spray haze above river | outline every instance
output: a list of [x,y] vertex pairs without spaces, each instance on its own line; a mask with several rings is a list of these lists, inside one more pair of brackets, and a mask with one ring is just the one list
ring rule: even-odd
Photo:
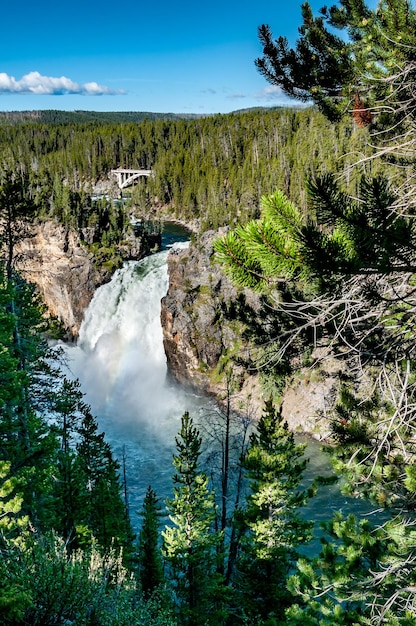
[[163,348],[160,323],[158,317],[160,300],[166,289],[165,252],[156,257],[149,257],[140,263],[130,262],[117,272],[111,284],[98,290],[81,326],[78,344],[84,358],[84,379],[95,406],[101,412],[105,407],[113,413],[117,412],[121,422],[131,421],[134,414],[151,426],[155,420],[175,398],[165,383],[166,363]]
[[[172,455],[175,450],[175,437],[180,429],[181,417],[185,411],[189,411],[197,425],[202,423],[202,432],[207,433],[211,428],[210,423],[216,410],[208,399],[194,395],[175,384],[167,375],[167,367],[163,344],[163,335],[160,321],[161,301],[168,288],[167,257],[170,251],[166,249],[137,262],[127,262],[114,275],[111,282],[98,288],[86,312],[81,326],[77,345],[65,345],[70,375],[79,379],[86,400],[97,417],[99,428],[105,435],[119,461],[125,458],[129,509],[133,527],[138,529],[140,518],[136,513],[141,511],[147,487],[151,485],[162,502],[172,493]],[[319,490],[317,496],[311,499],[303,514],[319,523],[330,518],[335,510],[368,514],[372,508],[366,503],[342,496],[337,486],[333,485]],[[304,487],[309,486],[317,474],[330,474],[329,462],[317,443],[309,442],[306,453],[312,459],[305,473]],[[173,244],[183,248],[188,243],[182,242]]]
[[[134,512],[141,508],[147,486],[151,484],[160,497],[165,497],[170,490],[175,436],[180,428],[180,420],[184,411],[198,412],[202,400],[182,389],[168,379],[160,316],[161,299],[166,293],[168,284],[167,265],[168,249],[136,262],[127,262],[114,275],[110,283],[104,285],[97,290],[84,318],[76,346],[66,346],[69,368],[73,376],[79,378],[86,399],[97,417],[100,428],[105,434],[119,460],[125,452],[130,511],[134,522]],[[188,244],[176,243],[182,247]]]

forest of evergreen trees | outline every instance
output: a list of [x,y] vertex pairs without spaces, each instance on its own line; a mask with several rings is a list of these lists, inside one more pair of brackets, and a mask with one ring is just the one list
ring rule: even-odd
[[66,124],[68,123],[75,124],[83,122],[102,122],[125,123],[129,122],[136,123],[147,120],[191,119],[201,117],[196,114],[181,114],[165,113],[143,112],[122,112],[112,111],[104,112],[79,110],[73,111],[51,110],[37,110],[33,111],[12,111],[4,112],[0,111],[0,124],[10,125],[28,122]]
[[17,125],[0,125],[0,143],[3,165],[27,178],[39,219],[54,218],[74,227],[81,227],[97,220],[91,207],[90,194],[95,183],[108,177],[110,170],[119,167],[153,169],[154,177],[139,180],[132,193],[132,202],[141,214],[146,214],[158,207],[168,207],[170,215],[186,220],[199,218],[203,230],[244,221],[258,215],[260,196],[280,188],[303,207],[306,201],[304,181],[307,174],[343,171],[348,175],[350,166],[357,158],[371,152],[367,130],[352,126],[349,119],[332,126],[314,109],[257,110],[185,120],[147,120],[137,123],[86,122],[50,123],[28,120]]
[[[258,29],[264,55],[255,63],[267,80],[289,94],[316,106],[304,109],[256,110],[198,118],[123,120],[42,118],[1,119],[0,236],[1,251],[0,320],[0,617],[5,626],[265,625],[340,626],[370,625],[411,626],[416,624],[415,526],[416,480],[415,260],[416,240],[414,162],[416,130],[414,97],[416,12],[407,0],[382,0],[377,9],[369,9],[362,0],[344,0],[314,16],[307,2],[302,7],[303,21],[297,46],[292,50],[284,38],[275,39],[266,24]],[[105,249],[110,256],[127,232],[129,213],[145,216],[167,214],[184,220],[199,219],[201,230],[227,225],[232,228],[215,243],[216,259],[234,282],[260,291],[276,323],[269,325],[270,364],[292,349],[313,363],[315,347],[345,364],[331,416],[333,469],[349,494],[367,499],[390,515],[389,521],[372,526],[369,520],[338,513],[324,523],[321,550],[313,557],[304,556],[314,528],[301,512],[319,484],[304,492],[300,482],[307,462],[272,398],[265,403],[259,423],[249,432],[246,422],[226,411],[214,427],[217,453],[214,466],[205,464],[204,440],[191,415],[184,413],[173,456],[171,497],[160,503],[156,485],[150,485],[143,503],[139,536],[134,537],[120,478],[121,469],[80,390],[79,383],[62,375],[60,351],[47,343],[49,330],[38,295],[15,271],[16,248],[30,221],[52,219],[81,232],[88,227],[94,231],[95,250]],[[127,205],[90,199],[93,185],[117,166],[152,169],[155,175],[137,184]],[[161,511],[168,513],[169,523],[162,524]]]
[[29,197],[20,180],[12,180],[9,173],[0,186],[2,226],[2,258],[0,354],[1,389],[0,472],[0,606],[3,625],[53,626],[67,623],[83,625],[259,623],[273,612],[282,620],[291,595],[281,582],[293,571],[298,546],[311,540],[311,524],[298,514],[309,495],[298,489],[306,462],[303,458],[304,446],[297,443],[271,402],[267,403],[257,429],[249,435],[247,423],[228,413],[221,416],[216,427],[216,462],[211,467],[212,481],[202,455],[202,438],[190,415],[185,412],[177,439],[172,471],[173,497],[163,502],[170,520],[162,530],[160,516],[162,506],[153,487],[149,487],[143,505],[140,536],[134,537],[120,476],[120,467],[81,392],[79,382],[64,375],[61,363],[63,356],[59,348],[48,345],[48,321],[43,316],[43,307],[33,287],[25,283],[14,269],[17,243],[27,235]]

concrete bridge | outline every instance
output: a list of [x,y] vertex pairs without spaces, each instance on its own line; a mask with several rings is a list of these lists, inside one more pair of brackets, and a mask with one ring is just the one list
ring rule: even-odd
[[148,177],[152,175],[154,171],[150,170],[140,169],[141,170],[119,168],[111,171],[110,173],[116,175],[118,185],[121,190],[129,186],[138,178],[143,176]]

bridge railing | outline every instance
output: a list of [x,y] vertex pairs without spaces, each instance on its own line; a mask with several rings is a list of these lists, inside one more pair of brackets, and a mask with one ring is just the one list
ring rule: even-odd
[[143,176],[146,177],[153,175],[153,171],[146,169],[130,169],[118,168],[109,172],[116,176],[118,185],[120,189],[130,186],[134,181]]

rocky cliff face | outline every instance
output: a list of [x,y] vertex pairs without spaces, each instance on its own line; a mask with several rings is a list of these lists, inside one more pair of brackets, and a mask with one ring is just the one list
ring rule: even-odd
[[[238,291],[212,260],[213,255],[212,242],[217,233],[212,231],[204,234],[197,244],[191,244],[189,248],[172,252],[168,259],[169,285],[168,293],[162,301],[161,316],[166,356],[170,373],[181,384],[205,391],[220,400],[226,393],[224,380],[222,380],[219,371],[229,356],[242,352],[247,348],[241,337],[241,322],[229,319],[225,314],[225,309],[229,303],[236,300]],[[233,393],[234,404],[252,396],[254,388],[258,388],[257,377],[251,376],[241,368],[234,367],[234,378],[238,380],[238,392]],[[245,297],[251,298],[251,304],[256,307],[256,297],[248,292]]]
[[[244,322],[232,318],[229,314],[237,300],[243,300],[255,314],[262,315],[259,297],[248,290],[238,291],[213,261],[212,241],[218,233],[210,232],[204,234],[197,244],[191,244],[188,249],[176,251],[169,256],[168,267],[170,281],[167,295],[162,301],[161,316],[166,356],[170,373],[181,384],[204,390],[221,402],[226,397],[226,386],[221,371],[226,363],[231,364],[230,356],[243,357],[250,347],[243,337]],[[325,416],[336,395],[339,363],[329,360],[325,370],[321,365],[318,371],[301,367],[288,383],[283,395],[282,412],[292,430],[311,434],[318,438],[326,438],[328,431],[328,421]],[[232,363],[233,377],[237,384],[232,394],[232,404],[235,411],[248,410],[258,416],[263,407],[264,395],[258,375]]]
[[[16,263],[17,269],[27,281],[36,285],[50,314],[61,322],[67,333],[67,337],[73,339],[77,337],[84,313],[90,302],[97,287],[111,279],[111,271],[97,264],[95,259],[81,240],[79,234],[52,221],[33,225],[30,229],[27,237],[20,242],[16,254]],[[129,235],[116,251],[122,260],[137,260],[149,253],[149,249],[160,244],[160,235],[141,237]],[[82,231],[83,240],[88,242],[89,232]]]
[[49,312],[61,321],[69,336],[73,339],[77,336],[84,312],[93,296],[95,288],[110,278],[108,272],[97,268],[93,257],[82,244],[78,235],[60,225],[50,222],[34,225],[28,237],[20,242],[17,253],[17,269],[27,281],[33,283],[37,286]]

